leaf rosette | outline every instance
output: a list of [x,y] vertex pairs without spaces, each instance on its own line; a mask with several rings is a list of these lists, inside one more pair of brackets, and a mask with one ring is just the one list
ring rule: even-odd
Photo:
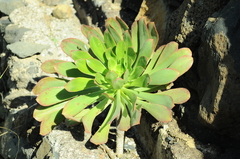
[[187,48],[178,49],[178,44],[175,42],[171,42],[156,49],[159,37],[153,22],[146,23],[144,17],[134,22],[130,29],[119,17],[106,19],[106,29],[103,34],[100,29],[82,25],[82,31],[88,40],[87,44],[80,40],[72,38],[62,40],[61,47],[64,52],[74,60],[72,62],[60,60],[51,60],[47,61],[42,64],[42,70],[51,74],[59,74],[63,78],[51,77],[46,77],[40,80],[33,89],[33,93],[37,95],[37,101],[41,106],[37,107],[34,112],[34,118],[41,122],[40,134],[45,135],[49,133],[53,127],[63,121],[69,126],[82,122],[86,132],[92,133],[93,122],[97,116],[107,109],[107,115],[97,130],[92,136],[90,141],[96,144],[101,144],[107,142],[110,126],[113,120],[117,119],[117,129],[126,131],[131,127],[140,123],[141,111],[143,108],[159,121],[164,122],[169,122],[172,118],[172,109],[175,104],[180,104],[185,102],[190,98],[190,94],[188,90],[184,88],[178,88],[170,89],[174,81],[180,76],[190,69],[193,63],[192,52]]

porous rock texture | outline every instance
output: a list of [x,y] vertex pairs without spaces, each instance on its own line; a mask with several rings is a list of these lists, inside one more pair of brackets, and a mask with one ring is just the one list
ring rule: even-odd
[[58,159],[73,158],[109,158],[104,151],[89,143],[89,134],[85,134],[81,125],[73,128],[67,128],[62,124],[58,126],[48,135],[44,137],[39,135],[39,123],[33,119],[32,114],[37,104],[31,90],[40,78],[50,75],[41,71],[40,67],[43,62],[49,59],[71,60],[60,50],[59,43],[66,38],[76,38],[86,41],[80,30],[81,23],[104,28],[105,18],[113,16],[120,16],[130,26],[137,14],[137,19],[142,16],[146,17],[148,21],[154,21],[160,36],[159,46],[173,40],[178,42],[181,47],[188,47],[193,51],[194,64],[190,71],[175,82],[175,86],[187,87],[191,92],[191,97],[190,101],[174,108],[174,120],[167,124],[160,123],[143,110],[141,124],[133,128],[132,131],[137,140],[137,145],[129,144],[134,142],[125,143],[125,151],[135,151],[133,155],[126,158],[140,158],[138,154],[142,154],[141,158],[166,159],[213,159],[217,158],[224,159],[234,159],[240,156],[239,144],[240,136],[239,102],[238,98],[240,93],[239,76],[239,55],[240,47],[238,43],[239,33],[239,17],[240,2],[236,0],[116,0],[103,0],[99,1],[81,0],[0,0],[0,72],[4,74],[1,79],[0,89],[1,93],[0,114],[1,129],[0,144],[0,158],[24,158],[31,159],[54,158]]
[[[239,39],[239,16],[240,2],[236,0],[169,0],[151,0],[143,2],[138,17],[146,16],[148,21],[154,21],[160,34],[160,45],[172,41],[177,41],[181,47],[188,47],[192,50],[194,59],[194,64],[192,68],[174,84],[177,86],[183,86],[187,88],[191,91],[191,98],[189,102],[174,108],[175,117],[182,132],[194,138],[194,145],[203,155],[196,158],[238,158],[240,153],[238,144],[240,137],[239,131],[240,123],[239,112],[240,114],[239,103],[239,69],[239,54],[240,48],[238,43]],[[179,148],[185,149],[184,153],[190,154],[191,151],[188,151],[189,145],[183,147],[180,141],[185,141],[174,134],[174,129],[165,130],[163,126],[159,126],[158,137],[152,135],[152,138],[139,138],[143,143],[149,142],[153,145],[158,145],[157,139],[164,142],[164,136],[161,132],[168,134],[167,141],[171,141],[167,146],[163,144],[160,150],[168,154],[170,149],[171,155],[162,158],[194,158],[193,156],[183,156],[173,149],[173,146]],[[145,127],[140,124],[138,131],[145,131],[145,134],[154,133],[151,127]],[[149,153],[156,158],[156,153],[147,148]],[[154,120],[147,125],[153,124],[153,128],[157,126]],[[169,136],[175,139],[177,138],[181,140],[172,140]]]
[[[55,59],[70,60],[62,51],[59,46],[60,42],[64,39],[69,38],[77,38],[86,42],[86,38],[82,34],[80,28],[81,25],[77,17],[74,15],[75,11],[71,0],[46,0],[42,1],[38,0],[26,0],[21,2],[25,5],[14,5],[15,8],[8,12],[0,7],[1,15],[0,23],[1,29],[1,36],[0,40],[1,44],[1,74],[7,67],[7,70],[1,80],[1,90],[2,94],[0,109],[1,126],[0,149],[1,157],[5,159],[10,158],[26,158],[30,159],[34,158],[39,159],[50,157],[51,158],[79,158],[80,155],[84,158],[108,158],[104,151],[97,149],[87,149],[84,145],[88,140],[87,136],[83,134],[78,135],[82,137],[81,142],[70,135],[78,130],[70,132],[59,127],[47,136],[43,137],[39,135],[39,123],[32,118],[33,111],[37,105],[35,98],[31,91],[36,82],[42,78],[49,75],[41,71],[40,67],[43,62],[50,59]],[[1,0],[0,3],[7,6],[14,3],[19,4],[17,0],[5,1]]]
[[[1,66],[0,70],[3,75],[1,79],[0,89],[1,93],[0,114],[0,158],[9,159],[15,158],[20,159],[36,159],[51,158],[58,159],[75,158],[93,159],[97,158],[102,159],[109,159],[108,154],[101,148],[89,142],[90,134],[85,134],[82,124],[73,128],[67,128],[63,123],[56,127],[52,132],[45,136],[39,136],[40,123],[33,119],[33,111],[38,105],[35,99],[36,97],[32,92],[33,86],[42,78],[48,76],[56,76],[44,73],[41,69],[41,64],[50,59],[71,60],[59,47],[62,40],[68,38],[77,38],[87,43],[86,39],[81,32],[81,24],[79,20],[76,16],[72,0],[0,0],[0,58]],[[139,155],[137,152],[137,148],[133,138],[128,135],[125,141],[124,149],[129,152],[125,158],[139,159]],[[112,16],[119,16],[120,2],[117,2],[108,10]],[[98,7],[93,5],[96,11]],[[103,5],[109,5],[113,2],[109,3]]]

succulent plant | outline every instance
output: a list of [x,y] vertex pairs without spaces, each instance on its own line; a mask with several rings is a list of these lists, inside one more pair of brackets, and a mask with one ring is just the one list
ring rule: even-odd
[[185,102],[190,98],[190,94],[188,90],[184,88],[177,88],[171,89],[173,82],[180,76],[190,69],[193,63],[192,52],[187,48],[178,49],[178,44],[175,42],[171,42],[156,49],[158,43],[159,37],[153,22],[147,22],[143,17],[132,24],[131,29],[119,17],[106,19],[106,30],[102,34],[101,29],[82,25],[82,31],[88,40],[88,44],[80,40],[72,38],[66,39],[62,41],[61,46],[62,49],[73,61],[54,60],[50,60],[43,63],[41,69],[47,73],[60,75],[57,77],[46,77],[40,80],[33,89],[33,93],[37,95],[36,101],[40,104],[35,110],[33,115],[35,119],[41,122],[40,135],[47,135],[53,128],[53,127],[63,121],[70,126],[82,122],[86,132],[92,133],[93,120],[106,109],[107,114],[97,131],[93,134],[90,141],[96,144],[101,144],[107,142],[110,126],[113,120],[117,120],[116,128],[125,132],[131,127],[140,123],[141,111],[144,109],[160,122],[169,122],[172,118],[172,109],[175,104],[180,104]]

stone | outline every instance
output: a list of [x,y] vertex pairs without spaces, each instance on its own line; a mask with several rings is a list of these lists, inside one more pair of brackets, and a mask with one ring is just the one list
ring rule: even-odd
[[57,5],[53,11],[53,16],[59,19],[67,19],[72,17],[73,16],[73,12],[71,7],[68,5],[64,4],[61,4]]
[[7,43],[14,43],[20,41],[20,40],[26,31],[32,30],[24,27],[20,27],[17,25],[8,25],[5,30],[5,32],[4,39],[5,39]]
[[92,136],[90,134],[84,133],[84,130],[83,125],[79,125],[74,127],[75,128],[68,128],[63,124],[61,124],[55,127],[50,133],[43,138],[43,142],[40,146],[35,157],[34,155],[33,159],[45,158],[43,157],[45,156],[53,156],[50,158],[63,158],[61,159],[74,158],[78,159],[80,155],[81,157],[79,158],[87,159],[94,159],[99,158],[110,159],[104,151],[99,151],[96,147],[95,145],[89,143],[88,139]]
[[22,41],[24,42],[16,42],[12,44],[7,45],[7,48],[11,50],[12,52],[13,53],[17,55],[18,57],[23,58],[29,57],[34,55],[35,54],[42,52],[44,49],[48,49],[49,47],[48,45],[44,45],[30,42],[26,42]]
[[239,13],[240,5],[240,1],[235,0],[231,0],[221,11],[216,13],[206,22],[205,27],[202,33],[202,38],[201,45],[198,51],[199,61],[198,65],[200,78],[199,87],[199,97],[201,100],[199,112],[199,120],[208,127],[215,130],[219,133],[238,139],[240,139],[240,119],[239,115],[240,111],[240,103],[239,99],[240,93],[240,53],[239,55],[240,49],[239,41],[240,33],[240,23],[239,25],[240,17]]
[[0,20],[0,32],[5,32],[5,28],[10,24],[11,24],[11,22],[8,17],[9,16],[3,16],[5,17],[1,17]]
[[45,3],[46,5],[53,6],[64,3],[66,1],[64,0],[42,0],[44,4]]
[[0,12],[2,12],[7,15],[8,15],[14,10],[18,8],[23,7],[25,6],[22,0],[0,0]]

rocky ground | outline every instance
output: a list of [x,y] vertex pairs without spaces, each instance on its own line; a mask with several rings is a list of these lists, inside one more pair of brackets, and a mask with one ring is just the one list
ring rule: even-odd
[[[108,152],[113,151],[106,147],[99,147],[92,144],[88,141],[90,135],[85,133],[81,125],[73,128],[68,128],[63,125],[57,127],[48,135],[42,138],[39,134],[39,123],[32,118],[32,114],[33,110],[37,105],[35,98],[31,91],[36,82],[43,77],[50,75],[43,73],[40,69],[41,63],[50,59],[60,59],[69,60],[59,47],[60,42],[64,39],[69,38],[77,38],[86,42],[86,38],[82,34],[80,29],[81,23],[76,14],[72,0],[46,0],[4,1],[0,0],[0,6],[1,16],[0,23],[2,39],[0,40],[1,44],[1,70],[2,74],[5,68],[8,68],[1,80],[2,102],[0,111],[2,124],[0,149],[2,158],[34,158],[38,159],[47,158],[93,158],[109,158]],[[139,148],[134,140],[134,135],[127,135],[125,144],[126,156],[123,158],[139,158],[140,154],[144,159],[144,153],[138,153]],[[119,16],[120,3],[116,3],[109,7],[110,3],[104,3],[104,6],[108,12],[105,16]],[[98,25],[92,23],[92,14],[84,19],[89,19],[89,25]],[[114,149],[114,140],[108,146]],[[104,21],[104,17],[100,17]]]
[[133,128],[127,132],[125,142],[125,158],[142,159],[148,158],[159,159],[165,158],[190,159],[216,159],[232,159],[239,158],[239,112],[239,73],[238,39],[240,34],[238,21],[240,4],[237,0],[154,0],[143,1],[137,0],[92,0],[0,0],[0,71],[2,75],[0,81],[1,100],[0,105],[0,158],[21,158],[36,159],[51,158],[55,159],[76,158],[110,158],[115,146],[114,134],[110,135],[110,139],[106,146],[95,146],[89,142],[89,134],[84,133],[82,125],[68,128],[64,124],[60,124],[48,135],[43,137],[39,135],[39,123],[33,119],[32,114],[37,105],[35,97],[31,91],[35,84],[42,78],[49,75],[41,71],[40,67],[43,62],[50,59],[56,59],[69,60],[59,47],[60,42],[67,38],[77,38],[86,42],[86,38],[82,34],[80,28],[82,23],[104,29],[104,22],[107,17],[119,16],[130,25],[136,17],[144,16],[149,20],[154,21],[160,34],[160,45],[172,40],[176,41],[182,46],[186,46],[192,49],[195,62],[193,68],[175,84],[186,87],[191,91],[192,98],[188,103],[174,107],[175,119],[165,126],[157,122],[148,114],[144,112],[140,125]]

